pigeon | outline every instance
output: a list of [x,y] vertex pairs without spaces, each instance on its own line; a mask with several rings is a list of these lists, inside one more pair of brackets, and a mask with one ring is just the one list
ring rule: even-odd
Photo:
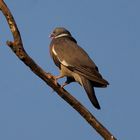
[[66,81],[63,83],[61,87],[63,87],[72,82],[77,82],[83,87],[87,94],[91,102],[96,109],[100,109],[101,108],[95,94],[94,87],[107,87],[109,84],[107,80],[105,80],[99,72],[98,68],[96,65],[85,51],[85,50],[78,45],[77,42],[71,34],[66,28],[62,27],[56,27],[53,31],[50,36],[51,40],[50,46],[50,54],[55,64],[59,69],[60,71],[60,75],[58,76],[54,76],[56,82],[57,84],[57,80],[60,78],[66,77]]

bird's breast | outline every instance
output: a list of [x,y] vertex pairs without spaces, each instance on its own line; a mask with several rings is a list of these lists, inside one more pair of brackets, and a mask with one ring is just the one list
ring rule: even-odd
[[60,70],[60,62],[58,56],[57,58],[57,54],[54,48],[54,45],[51,45],[50,48],[50,53],[53,60],[56,66],[59,67]]

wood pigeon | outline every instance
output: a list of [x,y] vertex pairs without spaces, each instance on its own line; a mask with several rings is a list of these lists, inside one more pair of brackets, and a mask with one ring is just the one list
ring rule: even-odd
[[50,37],[52,40],[50,44],[50,53],[53,60],[56,65],[60,70],[60,74],[59,76],[55,76],[55,80],[59,79],[60,78],[66,77],[67,79],[65,83],[61,86],[63,87],[68,84],[72,82],[77,82],[82,86],[83,86],[92,104],[98,109],[100,109],[100,106],[98,101],[95,95],[94,87],[105,87],[110,84],[104,79],[103,78],[99,72],[98,68],[85,51],[78,45],[76,40],[72,37],[71,33],[66,29],[62,27],[58,27],[54,29],[55,30],[51,33]]

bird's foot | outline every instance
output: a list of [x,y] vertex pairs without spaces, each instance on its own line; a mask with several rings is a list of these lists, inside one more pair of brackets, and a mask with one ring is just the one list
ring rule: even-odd
[[[60,76],[53,76],[53,78],[55,85],[59,85],[58,84],[57,80],[63,77],[64,76],[58,75]],[[56,91],[54,90],[52,90],[52,93]]]
[[57,80],[61,78],[62,78],[64,77],[60,75],[58,76],[53,76],[55,84],[55,85],[59,85],[58,84]]
[[67,83],[66,82],[62,84],[61,87],[61,88],[65,88],[63,87],[69,84]]

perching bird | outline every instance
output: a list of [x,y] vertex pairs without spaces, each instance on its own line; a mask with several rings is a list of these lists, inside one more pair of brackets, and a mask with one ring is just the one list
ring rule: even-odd
[[61,86],[63,87],[72,82],[77,82],[82,86],[83,86],[92,104],[98,109],[100,109],[100,106],[98,101],[95,95],[94,87],[105,87],[110,84],[106,81],[106,80],[102,78],[101,74],[99,72],[98,68],[85,51],[78,45],[76,40],[72,37],[71,33],[66,29],[62,27],[58,27],[54,29],[50,36],[52,39],[51,43],[50,44],[50,53],[56,65],[60,70],[60,74],[59,76],[55,76],[55,80],[66,76],[67,78],[66,82]]

